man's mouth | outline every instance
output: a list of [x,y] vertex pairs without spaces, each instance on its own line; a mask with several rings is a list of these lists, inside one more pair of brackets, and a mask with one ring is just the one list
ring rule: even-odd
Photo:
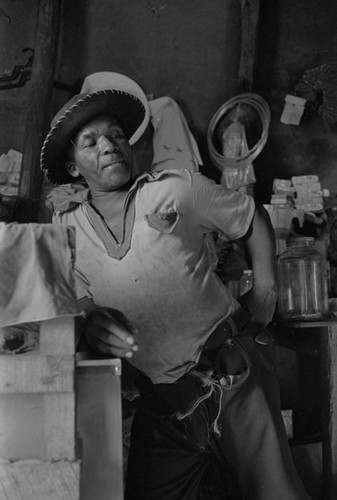
[[125,159],[122,157],[118,157],[113,159],[102,166],[102,170],[106,169],[107,168],[112,167],[117,164],[125,163]]

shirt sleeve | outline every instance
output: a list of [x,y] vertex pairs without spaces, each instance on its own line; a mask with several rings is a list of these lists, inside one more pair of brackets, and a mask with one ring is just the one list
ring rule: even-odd
[[91,298],[92,300],[92,295],[89,290],[89,285],[90,285],[88,281],[85,277],[83,273],[76,268],[75,269],[75,286],[76,298],[79,300],[85,297]]
[[200,224],[207,230],[221,232],[223,237],[229,240],[234,240],[243,237],[247,232],[254,216],[255,208],[255,203],[252,197],[244,193],[229,190],[222,185],[216,183],[202,174],[198,173],[191,173],[193,198],[194,198],[195,214]]

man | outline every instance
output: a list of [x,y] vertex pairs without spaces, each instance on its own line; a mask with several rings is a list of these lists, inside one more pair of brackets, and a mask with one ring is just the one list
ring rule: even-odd
[[[269,348],[255,342],[257,332],[271,321],[276,303],[275,253],[272,230],[265,212],[247,195],[229,191],[200,174],[180,169],[152,173],[147,171],[134,179],[132,153],[128,140],[142,123],[144,112],[142,104],[135,96],[119,90],[108,89],[72,98],[55,117],[41,153],[41,164],[51,181],[58,184],[83,177],[89,187],[55,211],[54,222],[76,227],[76,270],[78,298],[88,314],[85,331],[88,342],[95,350],[126,359],[141,372],[141,398],[133,424],[125,495],[127,500],[196,500],[201,476],[211,457],[215,456],[226,467],[228,463],[236,470],[243,493],[248,500],[300,500],[308,498],[293,466],[280,411],[276,378],[263,352]],[[229,241],[244,237],[254,273],[254,287],[244,298],[244,310],[216,276],[206,237],[216,231]]]

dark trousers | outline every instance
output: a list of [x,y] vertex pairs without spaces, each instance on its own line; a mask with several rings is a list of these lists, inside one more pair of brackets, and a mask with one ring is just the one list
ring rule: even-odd
[[[280,409],[278,382],[271,366],[264,354],[269,348],[255,343],[252,337],[246,336],[239,339],[239,348],[244,350],[245,358],[249,365],[232,387],[222,389],[215,387],[210,397],[203,400],[191,414],[182,419],[176,417],[187,412],[198,399],[203,397],[209,389],[198,376],[191,374],[186,375],[173,384],[146,384],[133,422],[125,496],[125,500],[196,500],[201,478],[213,455],[225,467],[232,466],[237,473],[242,492],[247,500],[309,500],[308,496],[304,489],[293,464]],[[220,435],[214,431],[214,421],[218,424]]]

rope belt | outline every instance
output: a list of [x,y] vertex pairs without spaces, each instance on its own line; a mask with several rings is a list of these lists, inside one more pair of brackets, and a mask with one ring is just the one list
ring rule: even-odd
[[220,428],[218,422],[222,409],[223,392],[238,388],[249,376],[251,367],[249,356],[245,349],[241,345],[240,338],[247,336],[253,336],[255,341],[261,344],[266,345],[273,341],[273,339],[267,330],[258,330],[257,324],[252,322],[248,310],[241,308],[230,317],[221,322],[212,333],[203,347],[198,365],[188,374],[199,379],[204,390],[204,394],[196,398],[190,408],[185,412],[177,412],[175,415],[178,420],[191,416],[198,406],[211,397],[214,391],[218,391],[219,395],[217,415],[210,429],[218,436],[220,436]]

